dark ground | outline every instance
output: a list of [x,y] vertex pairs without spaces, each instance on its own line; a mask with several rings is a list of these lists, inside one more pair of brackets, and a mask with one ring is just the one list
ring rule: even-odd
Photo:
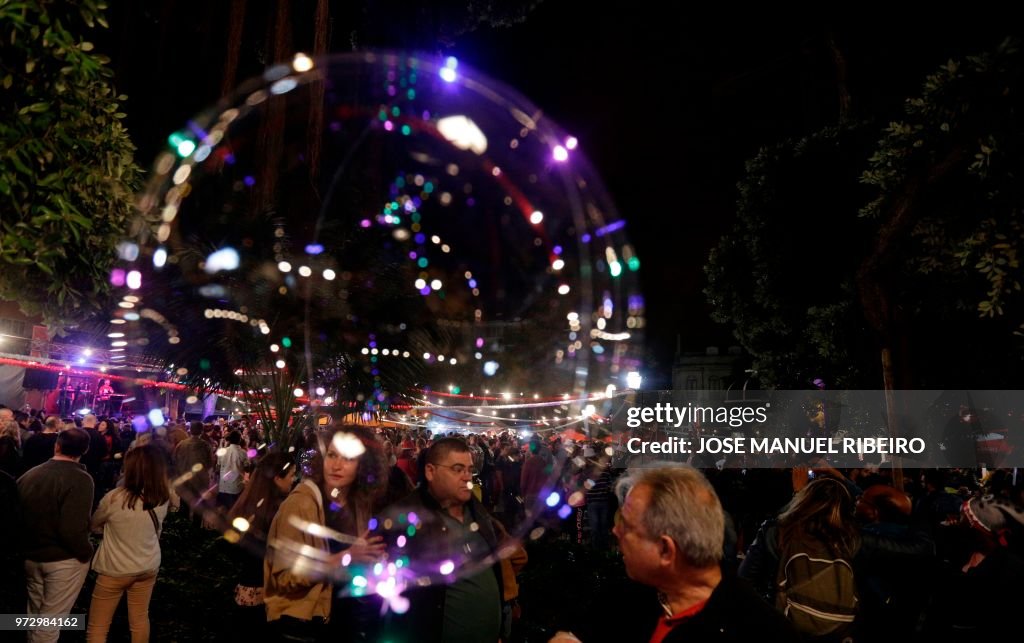
[[[162,562],[150,607],[151,641],[160,643],[208,641],[222,643],[232,640],[229,632],[235,569],[226,545],[214,531],[194,528],[179,512],[168,515],[161,538]],[[562,524],[567,531],[562,537],[545,538],[528,546],[530,560],[520,577],[522,616],[512,640],[522,643],[546,642],[554,632],[556,625],[571,612],[581,612],[602,589],[623,579],[621,563],[614,552],[597,552],[576,542],[576,521],[571,518]],[[24,613],[24,577],[17,562],[8,558],[0,585],[0,613]],[[114,620],[108,640],[114,643],[130,641],[126,605],[123,598]],[[96,574],[91,571],[71,613],[87,614]],[[84,630],[62,632],[60,641],[73,643],[86,641]],[[1,639],[7,641],[24,641],[22,634],[5,632]]]

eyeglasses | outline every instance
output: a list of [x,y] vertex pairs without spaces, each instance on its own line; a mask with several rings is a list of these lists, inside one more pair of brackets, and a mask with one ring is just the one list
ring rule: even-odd
[[457,476],[461,476],[468,471],[472,475],[476,476],[478,472],[475,467],[467,467],[462,464],[449,465],[434,463],[430,463],[434,466],[447,468],[452,470]]

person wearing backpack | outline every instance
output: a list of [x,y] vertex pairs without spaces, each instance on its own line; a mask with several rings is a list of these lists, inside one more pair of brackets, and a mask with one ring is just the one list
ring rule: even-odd
[[853,561],[861,546],[860,532],[854,517],[854,498],[845,484],[831,477],[822,477],[811,482],[798,491],[776,520],[763,525],[740,567],[739,575],[750,580],[760,594],[785,615],[807,641],[853,641],[859,602],[854,573]]

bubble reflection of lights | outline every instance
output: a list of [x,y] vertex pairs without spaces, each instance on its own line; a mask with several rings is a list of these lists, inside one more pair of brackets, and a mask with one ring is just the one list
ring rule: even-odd
[[301,73],[309,71],[314,68],[314,61],[304,53],[300,52],[295,54],[292,63],[292,67],[294,71]]

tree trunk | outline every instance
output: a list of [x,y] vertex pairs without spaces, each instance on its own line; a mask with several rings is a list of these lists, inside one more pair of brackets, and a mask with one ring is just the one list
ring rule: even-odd
[[[900,243],[907,239],[921,216],[921,203],[929,188],[949,174],[963,156],[963,150],[956,146],[939,162],[931,166],[920,176],[908,179],[899,193],[893,195],[878,233],[873,250],[865,259],[858,270],[856,280],[865,318],[879,338],[883,383],[886,399],[888,431],[891,437],[898,438],[897,413],[894,394],[896,381],[906,382],[902,374],[907,367],[905,363],[893,362],[895,339],[899,331],[890,306],[889,288],[886,277],[899,269],[896,265]],[[899,458],[893,460],[894,482],[902,490],[903,476]]]
[[851,116],[851,98],[849,92],[847,76],[847,64],[844,56],[836,41],[834,32],[830,31],[827,35],[828,44],[832,57],[836,72],[836,82],[839,106],[839,124],[842,125],[848,123]]
[[244,28],[247,5],[247,0],[232,0],[229,16],[228,27],[228,39],[224,73],[221,86],[221,96],[226,96],[235,89],[237,82],[237,75]]

